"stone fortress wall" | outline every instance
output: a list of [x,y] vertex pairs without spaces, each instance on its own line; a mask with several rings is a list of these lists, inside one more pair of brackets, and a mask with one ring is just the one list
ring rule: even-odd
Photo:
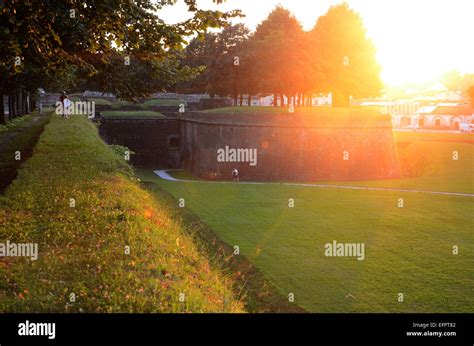
[[[384,119],[368,124],[337,124],[325,126],[302,119],[289,118],[277,119],[273,116],[256,118],[246,117],[233,118],[206,115],[182,120],[181,125],[182,156],[183,168],[202,178],[209,179],[231,179],[232,168],[237,168],[242,179],[256,181],[303,181],[385,179],[396,178],[400,173],[390,119]],[[247,149],[256,151],[256,162],[245,162],[246,153],[242,150],[240,157],[244,162],[222,162],[218,160],[218,151],[223,152],[226,146],[230,149]],[[227,155],[226,159],[233,159],[232,155]]]
[[[202,179],[216,179],[231,180],[233,168],[239,169],[241,180],[262,181],[304,181],[386,179],[399,177],[399,168],[396,150],[389,117],[379,116],[368,121],[346,119],[338,121],[320,122],[294,114],[290,116],[262,115],[191,113],[179,118],[147,119],[109,119],[101,121],[100,132],[103,138],[110,144],[120,144],[128,147],[136,154],[132,156],[132,164],[160,169],[170,169],[183,168]],[[232,161],[239,158],[228,154],[223,161],[218,152],[242,149],[241,162]],[[256,162],[249,162],[244,150],[250,150],[256,154]]]

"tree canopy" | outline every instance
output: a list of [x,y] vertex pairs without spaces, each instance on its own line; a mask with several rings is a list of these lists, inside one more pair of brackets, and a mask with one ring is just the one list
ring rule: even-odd
[[318,48],[318,62],[324,72],[323,90],[333,93],[333,103],[340,104],[344,106],[348,105],[349,96],[359,97],[378,96],[382,87],[382,83],[380,79],[380,67],[376,60],[375,47],[371,41],[366,37],[366,32],[361,17],[347,6],[344,2],[340,5],[331,7],[327,13],[319,18],[316,25],[310,34],[313,39],[314,46]]
[[[253,95],[260,93],[274,94],[274,106],[286,96],[287,104],[304,105],[314,93],[332,93],[334,105],[348,106],[349,96],[362,97],[377,96],[381,90],[380,69],[375,57],[375,47],[367,37],[361,18],[345,4],[331,7],[327,13],[319,18],[314,28],[306,33],[291,12],[278,5],[252,34],[243,24],[229,25],[229,19],[242,15],[239,10],[224,12],[199,9],[195,0],[185,1],[193,17],[181,23],[167,24],[159,16],[159,9],[175,4],[175,0],[152,1],[77,0],[27,1],[12,0],[0,3],[0,88],[1,94],[10,94],[16,90],[35,91],[39,86],[53,91],[93,89],[113,93],[120,98],[131,100],[159,91],[172,91],[206,93],[233,97],[237,105],[238,94],[242,105],[242,94]],[[209,28],[221,28],[221,32],[209,32]],[[224,0],[213,0],[218,4]]]
[[[252,34],[242,27],[234,26],[224,29],[222,33],[209,34],[202,40],[195,38],[187,48],[183,63],[192,66],[200,66],[206,71],[193,82],[184,84],[182,89],[191,92],[207,92],[211,94],[230,95],[236,99],[236,94],[252,94],[261,93],[274,94],[274,104],[285,95],[289,103],[296,105],[303,105],[311,94],[332,92],[334,105],[349,106],[349,96],[360,97],[378,96],[382,88],[380,77],[380,67],[376,60],[374,44],[368,39],[360,16],[349,8],[347,4],[332,6],[325,15],[320,17],[312,31],[305,32],[295,17],[283,7],[277,6]],[[238,65],[232,64],[235,57],[240,61]]]
[[[149,0],[134,1],[96,0],[77,1],[73,0],[29,1],[12,0],[7,2],[0,2],[0,70],[1,74],[0,89],[3,93],[12,88],[20,88],[32,91],[38,87],[56,86],[58,80],[73,84],[76,80],[85,85],[90,78],[92,85],[98,85],[103,90],[114,91],[119,97],[130,98],[163,89],[170,83],[194,76],[195,71],[175,63],[188,37],[195,35],[203,36],[209,27],[218,28],[224,26],[230,18],[241,15],[239,10],[227,12],[202,10],[197,7],[196,0],[185,0],[188,10],[194,14],[191,19],[175,24],[166,24],[157,14],[163,7],[175,4],[174,0],[153,1]],[[146,83],[136,83],[147,76]],[[219,4],[223,0],[213,0]]]

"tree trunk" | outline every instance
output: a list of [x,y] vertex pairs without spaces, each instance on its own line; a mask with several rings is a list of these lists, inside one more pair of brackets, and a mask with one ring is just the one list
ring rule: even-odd
[[22,115],[21,112],[21,105],[20,94],[18,90],[19,89],[16,89],[15,94],[15,109],[16,109],[15,113],[15,117],[18,117]]
[[25,93],[23,89],[20,89],[20,104],[22,116],[26,114],[26,100]]
[[337,91],[332,93],[332,106],[335,107],[349,107],[350,103],[350,99],[348,95],[346,93],[339,91]]
[[250,93],[248,95],[248,105],[250,108],[251,104],[252,97]]
[[234,107],[238,106],[238,97],[237,93],[234,93]]
[[31,93],[30,96],[30,111],[32,112],[36,110],[36,97],[35,93]]
[[11,106],[10,119],[11,120],[15,118],[15,101],[14,92],[12,92],[10,96],[10,102]]
[[9,96],[9,119],[10,121],[14,119],[15,115],[15,100],[14,93],[11,93]]
[[4,104],[4,97],[3,92],[0,92],[0,124],[4,124],[6,123],[5,119]]
[[18,117],[19,113],[18,100],[18,94],[16,90],[15,92],[14,90],[12,103],[13,107],[13,116],[14,118]]
[[279,94],[275,93],[274,94],[273,106],[276,107],[277,105],[277,101],[278,95]]
[[26,91],[24,90],[22,90],[22,99],[23,103],[22,106],[24,114],[27,114],[28,112],[27,95]]
[[21,105],[20,94],[17,88],[15,95],[15,102],[16,100],[15,107],[15,117],[18,117],[22,115],[21,112]]
[[28,113],[29,113],[33,111],[32,108],[31,102],[32,98],[30,93],[28,91],[27,93],[27,105]]
[[243,104],[243,95],[244,94],[240,93],[240,105],[242,108]]
[[29,100],[29,93],[25,91],[24,92],[24,100],[25,110],[28,115],[30,113]]
[[10,122],[12,118],[12,113],[11,100],[11,96],[10,92],[7,96],[8,108],[8,118]]

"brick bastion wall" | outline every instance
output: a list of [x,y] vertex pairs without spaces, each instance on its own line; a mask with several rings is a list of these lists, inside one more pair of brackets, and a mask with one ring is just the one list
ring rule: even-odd
[[[382,115],[363,117],[357,114],[340,117],[320,117],[292,114],[279,115],[271,114],[233,114],[187,113],[184,117],[153,119],[122,118],[118,119],[102,119],[99,129],[101,136],[110,144],[120,144],[128,147],[136,154],[131,157],[134,165],[163,169],[183,168],[204,179],[232,179],[232,169],[238,168],[241,180],[264,181],[303,181],[386,179],[399,177],[399,167],[390,119]],[[240,163],[232,160],[240,157],[232,157],[231,150],[244,149],[248,152],[241,151]],[[249,151],[256,155],[256,161],[249,162]]]
[[99,131],[100,136],[109,144],[113,144],[122,145],[128,147],[134,154],[131,155],[130,160],[133,165],[144,167],[170,169],[181,168],[180,147],[180,121],[176,118],[150,118],[126,117],[95,119],[100,122]]
[[[380,115],[376,117],[359,121],[358,116],[350,117],[334,121],[326,119],[318,121],[303,115],[287,114],[282,116],[268,115],[256,115],[252,116],[238,115],[200,114],[181,120],[181,154],[183,168],[202,178],[209,179],[231,179],[231,173],[234,167],[238,169],[242,179],[257,181],[304,181],[386,179],[398,177],[399,167],[390,119]],[[256,151],[256,162],[223,162],[218,153],[228,152],[223,159],[233,159],[230,149],[247,149]],[[241,151],[240,159],[247,159],[245,152]]]

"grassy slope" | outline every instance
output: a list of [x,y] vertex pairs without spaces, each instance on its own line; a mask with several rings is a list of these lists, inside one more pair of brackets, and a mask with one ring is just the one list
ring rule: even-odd
[[165,116],[164,115],[158,112],[154,111],[148,111],[144,110],[142,111],[105,111],[100,114],[104,117],[149,117],[162,118]]
[[[257,106],[255,107],[241,106],[235,107],[227,107],[217,108],[201,111],[207,113],[246,114],[265,114],[272,113],[276,114],[281,113],[289,113],[289,107]],[[380,116],[380,110],[376,107],[355,107],[347,108],[341,107],[319,106],[317,107],[294,107],[295,113],[310,113],[317,114],[330,113],[336,115],[343,115],[351,112],[364,113],[376,113]]]
[[[139,187],[128,167],[98,136],[95,126],[85,118],[76,115],[67,121],[54,115],[40,138],[34,154],[22,167],[17,178],[8,189],[0,205],[0,242],[37,242],[39,246],[39,258],[36,262],[25,258],[5,257],[0,260],[0,311],[17,312],[74,311],[107,312],[169,312],[242,311],[242,304],[231,296],[229,285],[223,283],[226,278],[199,251],[193,239],[183,231],[181,225],[172,220],[163,208],[146,192]],[[70,198],[76,198],[76,208],[69,207]],[[69,302],[70,293],[76,293],[76,303]],[[179,302],[179,292],[185,293],[185,303]],[[130,246],[131,254],[125,254],[125,246]]]
[[[415,144],[419,155],[425,156],[428,164],[427,171],[421,176],[410,178],[386,180],[347,182],[326,182],[330,184],[395,188],[425,190],[451,192],[474,193],[474,145],[465,142],[473,139],[474,135],[466,134],[437,133],[437,134],[426,133],[408,134],[394,134],[397,141],[411,142]],[[458,159],[453,161],[453,153],[455,150],[458,154]],[[437,135],[438,141],[433,140],[433,135]]]
[[[221,239],[231,245],[238,244],[243,254],[270,278],[283,294],[294,292],[298,303],[307,310],[318,312],[474,312],[474,297],[471,293],[474,282],[474,243],[472,213],[474,202],[471,197],[457,197],[393,192],[340,190],[272,185],[252,185],[197,183],[176,183],[150,178],[178,198],[185,198],[188,208],[211,226]],[[423,177],[383,182],[367,182],[367,185],[396,186],[465,192],[472,192],[472,149],[466,143],[436,142],[425,142],[431,147],[433,164],[438,170]],[[341,242],[364,242],[366,247],[366,260],[358,261],[353,258],[329,258],[324,256],[324,244],[334,240]],[[459,149],[462,160],[453,162],[445,157],[455,149]],[[460,255],[454,256],[451,251],[453,245],[460,246]],[[295,198],[295,208],[287,208],[288,198]],[[404,303],[397,303],[397,295],[401,291],[405,296]],[[397,208],[397,200],[404,197],[405,208]],[[349,292],[356,298],[345,298]],[[348,185],[360,185],[360,182],[352,182]]]
[[150,99],[144,102],[144,104],[148,105],[159,106],[178,106],[181,104],[186,104],[186,101],[182,99],[177,99],[179,98],[174,99],[170,98],[171,99]]
[[281,117],[291,121],[292,117],[297,118],[301,117],[321,126],[357,126],[359,127],[370,126],[376,123],[390,123],[389,117],[380,114],[376,108],[369,107],[361,108],[354,107],[352,108],[314,107],[299,107],[295,108],[294,113],[289,113],[288,108],[276,107],[243,107],[225,107],[202,111],[203,114],[213,114],[235,116],[243,115],[244,116],[265,116],[272,115],[276,117]]
[[183,225],[197,239],[202,246],[202,250],[204,251],[220,265],[226,272],[231,273],[234,280],[234,291],[238,292],[245,300],[245,308],[250,312],[283,312],[287,313],[292,312],[305,312],[298,306],[288,302],[287,296],[279,294],[274,285],[244,257],[239,255],[234,255],[234,248],[223,242],[215,233],[211,228],[188,209],[179,207],[172,195],[162,189],[159,185],[154,183],[155,177],[152,172],[144,169],[136,168],[136,174],[143,178],[143,185],[168,212],[173,218],[181,220]]
[[109,105],[113,104],[113,102],[107,99],[103,98],[97,98],[89,97],[88,96],[87,101],[95,102],[96,105]]
[[[0,126],[0,193],[6,188],[15,177],[18,169],[23,162],[32,154],[33,148],[45,125],[49,120],[49,115],[38,117],[30,114],[16,119],[4,125]],[[21,154],[21,160],[16,160],[15,154],[18,150]]]
[[[474,282],[474,244],[471,213],[474,206],[472,199],[466,198],[401,193],[330,190],[270,185],[258,186],[202,183],[181,183],[159,182],[177,198],[185,198],[188,208],[209,224],[224,241],[231,245],[239,245],[242,253],[271,279],[285,295],[294,291],[298,303],[308,311],[336,312],[359,311],[445,312],[474,311],[474,298],[470,292]],[[366,246],[366,260],[358,261],[353,258],[324,258],[324,244],[334,240],[341,242],[364,242]],[[406,300],[404,304],[398,304],[395,297],[398,292],[405,292]],[[451,255],[451,247],[458,244],[463,254],[456,256]],[[289,198],[295,198],[296,207],[291,209],[286,206]],[[405,208],[397,208],[397,201],[402,196],[405,201]],[[357,298],[353,301],[344,298],[349,292]]]

